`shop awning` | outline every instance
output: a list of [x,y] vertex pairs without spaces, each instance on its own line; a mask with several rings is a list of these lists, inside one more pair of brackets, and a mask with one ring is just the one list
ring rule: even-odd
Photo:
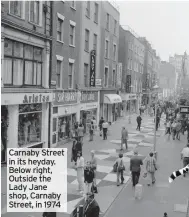
[[121,97],[119,95],[115,94],[105,94],[104,97],[104,104],[108,104],[121,103],[122,101]]

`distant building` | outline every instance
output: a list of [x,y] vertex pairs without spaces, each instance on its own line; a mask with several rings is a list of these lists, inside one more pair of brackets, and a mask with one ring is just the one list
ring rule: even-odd
[[163,61],[162,61],[160,65],[159,76],[159,86],[163,91],[163,99],[168,98],[172,96],[173,97],[175,93],[176,77],[176,71],[175,67],[171,64],[167,62]]
[[123,71],[122,82],[122,95],[121,95],[124,102],[124,110],[128,111],[130,106],[133,111],[138,111],[139,108],[141,104],[142,98],[142,85],[144,62],[144,52],[145,48],[138,38],[137,34],[134,31],[127,27],[124,27],[120,26],[119,29],[119,48],[118,59],[122,64]]
[[144,57],[144,62],[143,81],[143,93],[144,91],[143,98],[143,104],[151,104],[152,100],[152,95],[151,93],[155,84],[158,84],[159,75],[158,74],[159,69],[160,65],[160,58],[156,55],[156,51],[152,48],[151,44],[149,43],[145,37],[138,38],[143,44],[145,48]]

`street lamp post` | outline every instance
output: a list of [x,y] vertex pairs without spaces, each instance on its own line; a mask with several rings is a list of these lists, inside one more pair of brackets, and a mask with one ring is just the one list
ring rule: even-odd
[[[130,125],[131,123],[131,100],[129,100],[129,116],[128,121]],[[131,89],[131,93],[132,91],[132,89],[133,85],[131,85],[130,87]]]

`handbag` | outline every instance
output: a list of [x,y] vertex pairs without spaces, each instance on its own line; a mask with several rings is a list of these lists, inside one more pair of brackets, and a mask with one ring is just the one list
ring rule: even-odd
[[125,169],[125,167],[123,163],[123,160],[121,160],[121,162],[118,168],[118,172],[124,171]]
[[113,166],[113,172],[117,172],[118,163],[116,162]]

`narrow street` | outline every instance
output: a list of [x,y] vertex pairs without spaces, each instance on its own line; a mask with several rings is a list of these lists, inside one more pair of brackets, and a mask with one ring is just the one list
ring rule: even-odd
[[[133,156],[133,149],[137,148],[143,161],[150,151],[153,150],[153,126],[154,128],[153,118],[145,115],[143,117],[141,132],[136,131],[136,115],[134,114],[131,119],[131,124],[128,124],[128,117],[118,119],[109,129],[108,136],[108,140],[103,141],[98,132],[95,133],[94,141],[88,142],[89,138],[85,135],[83,150],[83,155],[85,160],[90,160],[90,151],[95,149],[95,155],[98,160],[97,173],[98,193],[95,197],[99,204],[101,209],[101,216],[110,217],[114,217],[119,208],[119,216],[124,216],[127,212],[132,217],[140,215],[141,217],[149,216],[148,213],[154,216],[154,212],[157,213],[155,217],[161,216],[165,211],[171,214],[171,216],[184,216],[185,213],[174,212],[174,209],[180,209],[186,204],[187,194],[187,188],[188,178],[181,178],[171,184],[168,183],[168,178],[171,173],[182,166],[180,159],[180,153],[186,142],[185,136],[181,136],[181,141],[169,139],[164,134],[163,117],[162,119],[160,128],[157,132],[157,141],[158,161],[159,169],[156,175],[157,177],[157,182],[154,187],[147,187],[145,179],[141,176],[140,182],[144,185],[144,193],[142,201],[136,201],[134,198],[134,193],[131,186],[130,180],[129,165],[130,157]],[[72,142],[59,146],[68,148],[68,175],[67,179],[68,189],[68,212],[65,214],[59,213],[58,216],[68,216],[72,213],[74,209],[83,198],[77,191],[77,185],[76,172],[73,168],[72,170],[70,161],[71,157],[71,152]],[[126,168],[124,175],[125,181],[124,185],[117,187],[116,184],[116,174],[112,172],[112,167],[116,159],[117,159],[120,146],[120,132],[122,126],[126,126],[129,132],[129,139],[128,141],[129,151],[124,153],[124,161]],[[40,213],[33,213],[32,215],[28,213],[18,213],[16,214],[6,213],[6,168],[2,168],[2,189],[4,189],[2,199],[2,217],[31,216],[37,217],[42,215]]]

